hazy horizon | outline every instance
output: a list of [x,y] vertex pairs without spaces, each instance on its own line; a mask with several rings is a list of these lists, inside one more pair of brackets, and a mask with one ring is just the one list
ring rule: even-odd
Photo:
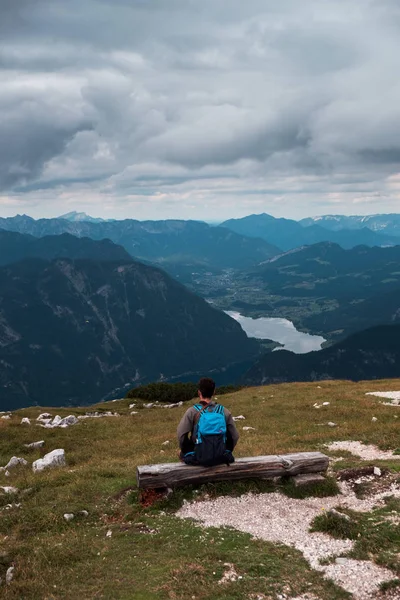
[[247,216],[258,216],[262,214],[267,214],[275,218],[285,218],[299,221],[303,218],[314,218],[316,219],[327,216],[331,217],[350,216],[357,217],[394,215],[400,214],[400,212],[386,213],[349,214],[334,214],[334,213],[322,215],[307,215],[299,219],[295,219],[288,215],[285,216],[262,212],[258,213],[250,213],[244,214],[238,217],[229,217],[226,219],[221,219],[193,218],[174,217],[154,218],[138,218],[134,216],[129,216],[117,218],[109,217],[103,217],[99,214],[90,214],[85,211],[74,210],[61,214],[56,214],[49,216],[38,215],[38,216],[31,215],[26,212],[6,215],[0,215],[3,218],[12,218],[18,216],[27,216],[37,220],[42,218],[46,219],[61,218],[71,213],[85,213],[87,217],[96,219],[113,220],[117,221],[121,220],[130,219],[141,221],[152,220],[191,220],[208,223],[207,224],[216,226],[222,223],[229,218],[243,218]]

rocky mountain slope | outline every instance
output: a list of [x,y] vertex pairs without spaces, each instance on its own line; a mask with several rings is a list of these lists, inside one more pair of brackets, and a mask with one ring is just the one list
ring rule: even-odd
[[59,259],[50,262],[38,259],[28,259],[0,268],[0,410],[35,404],[45,405],[88,404],[112,393],[116,395],[136,381],[154,380],[190,373],[206,372],[249,359],[257,353],[258,347],[254,340],[249,340],[237,323],[226,315],[215,309],[160,270],[131,260],[101,261]]
[[246,374],[243,380],[246,385],[262,385],[272,383],[303,381],[316,381],[333,379],[358,381],[362,380],[388,378],[395,378],[400,376],[400,325],[375,327],[359,332],[340,342],[330,347],[317,352],[312,352],[305,354],[296,354],[283,350],[279,350],[263,356]]

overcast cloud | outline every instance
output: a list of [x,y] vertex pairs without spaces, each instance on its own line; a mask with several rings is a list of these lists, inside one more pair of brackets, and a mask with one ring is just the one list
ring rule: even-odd
[[74,209],[103,217],[220,219],[257,212],[296,218],[327,213],[363,214],[400,211],[400,3],[391,0],[156,0],[0,0],[0,214],[5,217],[22,211],[33,216],[54,216]]

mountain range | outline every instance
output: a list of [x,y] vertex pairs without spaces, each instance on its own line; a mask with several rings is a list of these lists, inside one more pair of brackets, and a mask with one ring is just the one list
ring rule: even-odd
[[328,215],[317,217],[306,218],[301,220],[300,224],[306,227],[317,224],[332,231],[339,231],[344,229],[353,230],[359,230],[366,227],[370,230],[392,236],[400,236],[400,214],[375,214],[377,215],[358,216]]
[[[36,404],[70,405],[95,403],[100,399],[120,394],[134,383],[192,375],[195,379],[200,373],[227,368],[255,357],[259,350],[258,342],[249,339],[236,322],[157,268],[134,261],[120,248],[107,241],[84,240],[67,235],[45,237],[40,240],[4,231],[0,238],[4,253],[6,239],[10,247],[21,245],[25,258],[8,264],[0,267],[0,392],[1,410]],[[82,258],[86,250],[90,258]]]
[[127,251],[123,248],[106,239],[98,241],[93,240],[89,238],[78,238],[69,234],[64,234],[39,238],[26,234],[20,234],[16,232],[0,230],[0,266],[12,263],[27,258],[41,258],[47,260],[51,260],[57,258],[63,258],[78,259],[82,258],[100,261],[125,260],[130,260],[131,258]]
[[87,237],[97,240],[107,238],[120,245],[134,258],[157,264],[168,270],[170,264],[174,269],[177,264],[199,265],[214,268],[248,268],[281,252],[281,250],[263,240],[246,237],[221,227],[212,227],[203,222],[174,220],[160,221],[138,221],[130,219],[119,221],[109,221],[95,222],[79,220],[55,219],[43,219],[35,220],[25,215],[8,218],[0,218],[0,229],[32,235],[38,237],[68,233],[78,237]]
[[348,229],[342,228],[338,229],[324,228],[325,220],[306,219],[301,222],[283,218],[275,218],[265,213],[256,215],[250,215],[243,218],[226,220],[220,225],[245,236],[261,238],[285,250],[289,250],[303,246],[328,241],[338,244],[344,248],[349,249],[359,245],[378,246],[396,245],[400,240],[392,235],[371,230],[366,224],[356,229],[352,227]]
[[297,322],[297,325],[309,331],[323,335],[329,339],[342,338],[356,331],[379,324],[396,322],[400,320],[400,246],[383,248],[359,246],[348,251],[333,243],[321,243],[289,252],[260,265],[248,275],[244,275],[244,280],[254,288],[262,291],[264,296],[270,302],[271,308],[277,303],[286,316]]
[[297,354],[284,350],[279,350],[263,355],[244,376],[243,381],[244,385],[262,385],[274,383],[301,381],[316,381],[332,379],[346,379],[355,381],[373,379],[382,379],[398,377],[400,372],[399,366],[400,362],[400,325],[375,327],[359,332],[332,346],[319,351],[305,354]]

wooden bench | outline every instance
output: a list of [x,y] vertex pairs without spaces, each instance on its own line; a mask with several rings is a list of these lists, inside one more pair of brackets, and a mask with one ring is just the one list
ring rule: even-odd
[[140,489],[174,488],[191,484],[199,484],[210,482],[230,481],[259,478],[266,479],[283,476],[293,476],[301,474],[326,472],[329,462],[329,457],[319,452],[302,452],[289,454],[240,458],[230,465],[220,465],[212,467],[190,466],[180,462],[137,466],[137,482]]

